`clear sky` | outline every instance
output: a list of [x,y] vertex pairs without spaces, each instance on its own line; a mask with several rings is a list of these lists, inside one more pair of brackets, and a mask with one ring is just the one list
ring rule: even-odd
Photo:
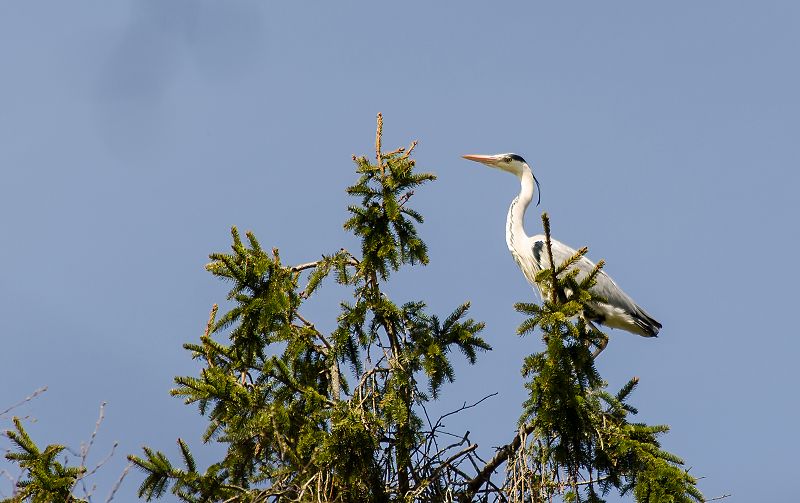
[[[350,155],[371,152],[376,112],[384,112],[386,146],[399,146],[418,138],[417,164],[440,177],[411,201],[428,218],[420,231],[430,247],[431,265],[400,275],[392,291],[398,300],[425,299],[443,313],[468,298],[494,349],[471,368],[459,360],[457,381],[442,393],[441,411],[497,391],[499,395],[451,421],[454,432],[469,428],[484,454],[511,438],[524,394],[519,368],[523,355],[541,347],[539,339],[514,336],[521,318],[511,306],[534,296],[507,252],[503,228],[507,205],[519,188],[514,178],[459,158],[464,153],[518,152],[530,162],[543,188],[541,209],[550,212],[555,237],[607,261],[606,272],[665,326],[657,340],[614,331],[598,365],[615,390],[634,374],[642,379],[633,399],[643,421],[672,425],[663,445],[685,459],[708,498],[732,492],[731,501],[783,500],[796,473],[798,419],[796,289],[800,279],[793,255],[800,246],[798,186],[800,4],[796,2],[344,2],[230,2],[175,0],[0,1],[0,226],[1,410],[46,384],[50,390],[15,413],[35,418],[29,430],[37,441],[77,445],[90,436],[101,401],[109,402],[92,459],[98,460],[119,440],[118,452],[96,479],[101,502],[123,468],[125,455],[147,445],[176,454],[175,439],[182,435],[206,462],[213,452],[198,442],[206,420],[168,394],[174,376],[197,372],[181,345],[200,336],[211,304],[222,300],[228,289],[202,270],[209,252],[227,250],[230,225],[255,231],[265,246],[278,246],[285,261],[297,264],[355,243],[341,228],[348,202],[343,190],[354,178]],[[337,293],[330,289],[316,302],[318,325],[332,327]],[[114,501],[131,501],[142,475],[132,472]],[[528,234],[540,232],[538,209],[528,215]]]

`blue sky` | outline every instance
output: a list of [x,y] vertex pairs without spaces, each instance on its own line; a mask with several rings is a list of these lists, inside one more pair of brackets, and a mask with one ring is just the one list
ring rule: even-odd
[[[684,458],[709,498],[732,492],[731,502],[785,498],[785,484],[794,477],[798,409],[794,367],[799,345],[793,316],[798,273],[792,254],[800,246],[798,184],[800,6],[794,2],[480,2],[326,3],[226,2],[175,0],[36,2],[11,0],[0,3],[0,233],[2,340],[0,411],[47,384],[48,392],[14,412],[35,419],[29,430],[38,442],[62,442],[76,447],[91,434],[100,402],[109,402],[92,458],[98,460],[119,440],[118,453],[96,478],[101,502],[125,464],[124,456],[148,445],[174,454],[176,437],[188,439],[205,461],[215,452],[198,444],[205,420],[168,394],[173,377],[197,371],[180,344],[200,336],[211,304],[224,298],[227,288],[202,270],[208,253],[227,249],[231,224],[255,231],[264,245],[280,247],[284,261],[301,263],[356,242],[341,229],[348,201],[342,189],[354,179],[350,155],[371,152],[376,112],[385,116],[385,146],[400,146],[418,138],[417,163],[440,179],[414,196],[413,203],[428,219],[420,231],[430,248],[431,265],[399,274],[391,290],[398,300],[424,299],[442,313],[468,298],[494,349],[471,368],[459,362],[457,382],[444,390],[438,409],[447,411],[496,391],[499,395],[451,421],[452,431],[470,430],[484,453],[511,438],[524,394],[519,368],[523,355],[541,347],[538,340],[513,335],[521,319],[511,305],[534,296],[505,248],[503,227],[507,206],[519,187],[512,177],[460,159],[462,153],[518,152],[529,161],[542,184],[542,209],[550,212],[555,238],[607,261],[606,271],[665,326],[655,341],[615,331],[598,365],[614,389],[636,374],[642,380],[633,400],[643,421],[672,425],[663,445]],[[333,326],[339,292],[329,288],[313,304],[318,326]],[[142,475],[131,473],[114,501],[131,501]],[[528,216],[528,234],[539,233],[538,210]]]

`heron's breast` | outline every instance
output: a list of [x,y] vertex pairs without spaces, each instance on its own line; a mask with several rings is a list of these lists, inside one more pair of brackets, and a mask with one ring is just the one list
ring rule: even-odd
[[534,265],[531,260],[528,260],[515,250],[513,247],[509,246],[510,251],[513,258],[527,280],[530,284],[539,287],[536,284],[535,279],[537,271]]

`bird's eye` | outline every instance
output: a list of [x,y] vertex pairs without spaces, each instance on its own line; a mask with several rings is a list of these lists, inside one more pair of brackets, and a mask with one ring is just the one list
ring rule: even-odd
[[512,162],[512,158],[509,156],[507,156],[503,158],[503,161],[507,163],[511,163]]

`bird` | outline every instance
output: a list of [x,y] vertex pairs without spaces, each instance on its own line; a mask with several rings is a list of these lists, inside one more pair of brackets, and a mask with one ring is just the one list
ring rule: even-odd
[[[545,235],[541,234],[529,236],[524,231],[524,213],[533,199],[535,183],[537,195],[537,206],[540,201],[540,186],[529,165],[520,155],[512,153],[491,155],[462,155],[465,159],[477,162],[513,174],[520,180],[521,188],[520,192],[513,200],[509,208],[506,224],[506,242],[513,259],[517,263],[528,282],[537,289],[542,298],[547,298],[547,294],[535,280],[536,274],[543,269],[551,266],[546,248]],[[645,337],[656,337],[663,326],[651,316],[617,285],[611,277],[601,270],[597,275],[595,285],[590,288],[590,292],[597,298],[588,304],[592,312],[583,313],[586,319],[609,327],[619,329]],[[573,256],[577,250],[551,238],[552,253],[556,267]],[[578,270],[577,281],[582,280],[595,268],[595,264],[583,255],[572,267]],[[599,342],[595,357],[603,350],[608,342],[606,338]]]

